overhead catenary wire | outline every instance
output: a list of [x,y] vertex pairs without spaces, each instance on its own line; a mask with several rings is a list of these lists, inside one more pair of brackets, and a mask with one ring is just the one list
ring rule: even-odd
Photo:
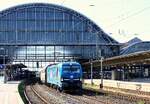
[[[123,18],[122,18],[116,22],[111,24],[112,25],[108,25],[107,28],[113,27],[113,26],[118,24],[130,18],[140,14],[141,13],[149,9],[150,9],[150,6],[147,7],[142,9],[127,16]],[[119,15],[118,17],[120,17]]]
[[60,5],[63,5],[64,4],[66,0],[63,0]]

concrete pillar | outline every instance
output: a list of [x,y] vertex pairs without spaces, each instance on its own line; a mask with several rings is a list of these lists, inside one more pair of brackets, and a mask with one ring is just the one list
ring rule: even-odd
[[148,77],[149,75],[149,69],[147,68],[145,68],[145,77]]
[[122,80],[125,80],[125,70],[123,68],[122,72],[122,76],[121,74],[122,77]]
[[127,76],[126,75],[127,79],[128,80],[132,79],[130,78],[129,69],[126,70],[126,74]]
[[114,80],[118,79],[117,78],[117,71],[116,70],[112,70],[112,75],[111,79]]
[[91,83],[93,86],[93,66],[92,59],[90,65],[91,63]]

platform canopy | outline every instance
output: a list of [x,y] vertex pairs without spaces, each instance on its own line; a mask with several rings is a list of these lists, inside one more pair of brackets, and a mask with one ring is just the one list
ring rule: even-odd
[[[110,58],[104,59],[103,62],[103,66],[117,66],[132,65],[130,64],[134,65],[138,64],[139,65],[143,64],[148,65],[150,64],[150,51],[140,51],[142,52],[138,52],[125,55],[117,56]],[[100,60],[94,60],[96,61],[92,61],[94,65],[94,67],[96,67],[100,66]],[[86,67],[90,66],[90,62],[86,62],[88,63],[84,63],[83,66]]]
[[7,64],[6,67],[7,70],[12,70],[18,68],[24,68],[28,67],[21,63],[19,64]]

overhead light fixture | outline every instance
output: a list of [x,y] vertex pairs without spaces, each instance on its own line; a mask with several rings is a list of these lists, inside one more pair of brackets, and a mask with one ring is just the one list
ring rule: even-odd
[[90,4],[89,6],[96,6],[94,4]]

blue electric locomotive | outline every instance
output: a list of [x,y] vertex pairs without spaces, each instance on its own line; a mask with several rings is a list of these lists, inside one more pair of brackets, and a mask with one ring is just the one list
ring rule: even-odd
[[82,69],[80,64],[76,62],[62,62],[64,63],[60,63],[55,65],[50,65],[46,68],[45,73],[46,71],[46,77],[45,79],[46,83],[52,85],[57,86],[57,87],[60,91],[65,90],[81,90],[82,88]]

